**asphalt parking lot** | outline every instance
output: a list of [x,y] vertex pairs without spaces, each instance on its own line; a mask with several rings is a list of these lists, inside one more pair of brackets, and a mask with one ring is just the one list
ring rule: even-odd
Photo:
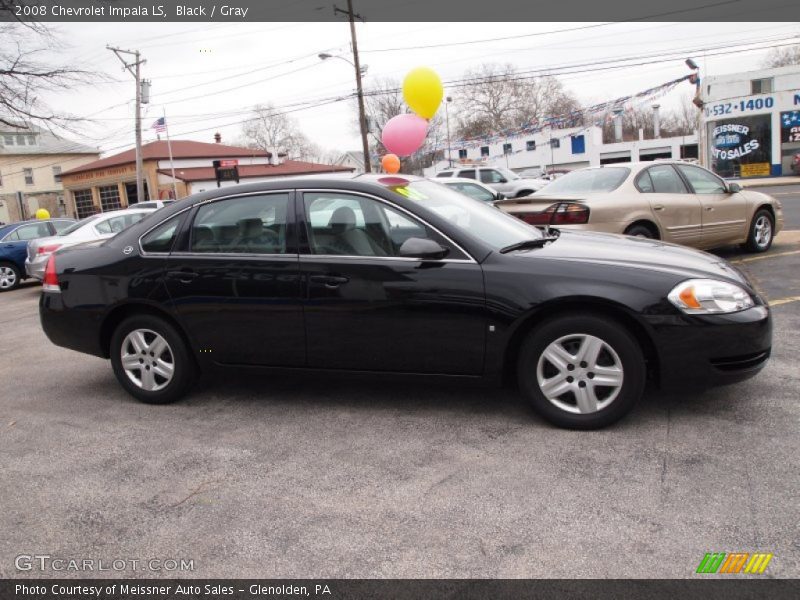
[[[464,384],[368,381],[339,378],[236,376],[204,385],[188,400],[163,408],[139,404],[120,390],[107,362],[55,347],[46,340],[37,320],[38,285],[0,295],[0,378],[0,437],[3,455],[0,494],[0,577],[54,576],[53,571],[17,571],[14,558],[25,553],[77,559],[192,559],[195,571],[179,575],[197,577],[455,577],[630,577],[653,578],[691,577],[706,552],[773,552],[766,577],[800,577],[800,506],[797,502],[800,406],[800,339],[800,233],[782,233],[769,255],[753,257],[730,249],[719,252],[749,273],[774,305],[775,335],[772,361],[755,380],[703,393],[649,393],[633,413],[616,426],[599,432],[569,432],[547,425],[513,390],[477,389]],[[126,570],[93,576],[165,576],[173,573]]]

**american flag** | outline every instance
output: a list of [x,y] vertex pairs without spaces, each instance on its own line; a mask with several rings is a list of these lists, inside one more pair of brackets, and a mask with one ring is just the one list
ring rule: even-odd
[[154,122],[151,126],[151,128],[156,130],[158,133],[166,131],[166,121],[165,117],[161,117]]

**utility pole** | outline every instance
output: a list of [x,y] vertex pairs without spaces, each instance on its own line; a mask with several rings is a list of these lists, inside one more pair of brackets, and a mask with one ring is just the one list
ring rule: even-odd
[[[141,202],[148,199],[144,197],[143,190],[143,174],[142,153],[141,148],[142,144],[141,121],[142,86],[140,68],[146,61],[141,59],[139,51],[125,50],[107,45],[107,49],[113,51],[123,64],[124,69],[128,70],[134,77],[136,85],[135,116],[136,162],[136,178],[137,202]],[[122,54],[130,55],[134,57],[134,63],[128,63]]]
[[447,139],[448,151],[448,166],[452,168],[453,164],[451,148],[451,141],[450,132],[449,117],[448,104],[452,101],[452,97],[448,96],[447,95],[445,104],[446,118]]
[[352,0],[347,0],[347,9],[346,11],[334,6],[334,14],[339,13],[347,14],[350,23],[351,41],[353,56],[353,60],[356,78],[360,129],[362,141],[362,148],[364,156],[364,168],[366,173],[370,173],[371,169],[367,131],[368,125],[365,110],[362,82],[362,75],[359,58],[355,25],[355,19],[357,18],[363,22],[363,17],[354,13],[353,9]]

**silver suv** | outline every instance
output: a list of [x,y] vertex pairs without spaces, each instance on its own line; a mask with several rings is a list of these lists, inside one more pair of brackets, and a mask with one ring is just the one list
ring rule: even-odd
[[549,182],[542,179],[521,177],[509,169],[502,167],[474,166],[462,166],[454,168],[448,168],[436,174],[436,178],[457,177],[477,180],[487,185],[496,191],[502,193],[508,198],[527,196],[543,188]]

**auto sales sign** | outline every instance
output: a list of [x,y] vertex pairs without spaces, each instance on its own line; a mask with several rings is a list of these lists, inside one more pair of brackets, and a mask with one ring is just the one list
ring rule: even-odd
[[749,139],[750,135],[750,128],[744,125],[730,123],[715,127],[713,131],[713,146],[711,149],[712,156],[716,159],[728,160],[740,158],[749,154],[761,147],[757,139]]

